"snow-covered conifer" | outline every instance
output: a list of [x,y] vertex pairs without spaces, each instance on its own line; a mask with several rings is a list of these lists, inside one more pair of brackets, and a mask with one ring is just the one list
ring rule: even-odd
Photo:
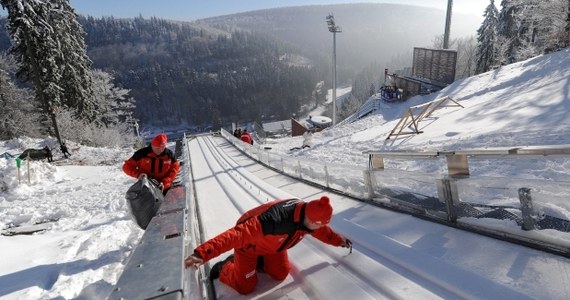
[[503,0],[501,3],[501,9],[499,13],[497,27],[497,33],[500,37],[501,49],[507,48],[499,53],[504,55],[505,57],[500,56],[499,60],[503,61],[508,64],[517,61],[516,57],[516,53],[521,44],[519,33],[519,29],[521,25],[521,17],[520,12],[522,5],[520,0]]
[[124,122],[132,123],[137,121],[133,115],[135,106],[133,98],[129,96],[129,90],[118,87],[113,84],[113,76],[110,74],[96,68],[92,73],[94,96],[94,104],[98,113],[97,119],[105,126],[109,127]]
[[478,37],[477,60],[476,64],[477,72],[480,73],[488,71],[496,62],[496,52],[495,45],[497,38],[497,34],[496,30],[497,26],[498,11],[494,4],[494,0],[490,0],[490,3],[485,10],[484,15],[485,18],[481,26],[477,31]]
[[77,22],[75,13],[66,0],[31,0],[27,1],[9,0],[1,0],[2,7],[8,11],[8,27],[13,44],[11,51],[15,56],[19,64],[20,68],[17,74],[22,80],[31,82],[35,91],[36,97],[40,103],[46,119],[50,119],[52,127],[48,131],[53,134],[61,144],[61,138],[56,118],[57,112],[66,107],[71,107],[76,110],[78,117],[92,120],[97,113],[93,110],[90,74],[89,69],[91,63],[85,53],[85,45],[83,41],[83,32]]
[[59,84],[62,89],[62,104],[76,109],[76,114],[81,118],[86,118],[92,121],[96,119],[97,115],[93,101],[93,91],[91,75],[91,61],[86,54],[86,46],[84,40],[85,33],[81,25],[78,23],[77,16],[73,9],[69,4],[68,0],[50,0],[51,9],[49,11],[49,23],[53,30],[54,37],[57,41],[58,49],[56,60],[61,70],[61,79]]

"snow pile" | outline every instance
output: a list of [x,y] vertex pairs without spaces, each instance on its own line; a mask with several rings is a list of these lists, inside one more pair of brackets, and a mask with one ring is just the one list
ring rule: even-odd
[[[60,158],[61,153],[54,151],[55,162],[51,164],[44,161],[33,161],[29,163],[30,182],[28,182],[28,161],[22,161],[20,183],[18,179],[18,170],[14,159],[0,159],[0,186],[4,187],[0,195],[0,229],[32,227],[35,223],[45,225],[49,230],[32,235],[0,236],[2,262],[0,280],[0,297],[8,295],[15,299],[44,299],[61,297],[69,299],[82,295],[90,299],[100,299],[108,296],[112,283],[116,282],[126,259],[138,242],[143,233],[131,220],[125,205],[124,192],[134,181],[123,174],[120,168],[121,162],[130,156],[132,149],[103,149],[72,146],[72,157],[68,160]],[[28,139],[24,142],[14,140],[0,143],[0,153],[20,154],[27,147],[36,148],[47,141]]]
[[[362,152],[371,151],[407,150],[422,151],[449,151],[467,149],[484,149],[498,147],[520,147],[538,145],[570,145],[570,118],[567,117],[570,111],[570,49],[506,66],[493,71],[457,81],[439,92],[425,96],[414,97],[403,103],[382,103],[378,114],[347,125],[329,129],[313,135],[313,148],[290,152],[291,147],[302,145],[302,137],[266,141],[275,153],[332,163],[338,162],[363,167],[368,165],[368,157]],[[553,180],[570,181],[570,162],[567,158],[556,159],[522,163],[515,162],[499,167],[491,163],[471,166],[472,174],[490,176],[522,176],[526,178],[541,178]],[[407,135],[386,139],[408,107],[428,102],[448,95],[464,107],[444,107],[435,111],[433,115],[418,124],[423,133],[416,135]],[[444,169],[421,162],[388,161],[387,168],[446,172]]]

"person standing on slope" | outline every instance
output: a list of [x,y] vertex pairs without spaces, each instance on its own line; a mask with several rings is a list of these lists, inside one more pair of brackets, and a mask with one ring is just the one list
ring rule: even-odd
[[235,226],[198,246],[191,255],[185,259],[185,268],[197,267],[229,250],[234,248],[234,254],[214,265],[210,272],[210,279],[218,279],[231,287],[241,294],[249,294],[254,290],[258,280],[256,272],[265,272],[274,279],[280,281],[284,280],[290,272],[291,267],[288,257],[287,249],[291,248],[301,241],[306,234],[311,235],[321,241],[330,245],[351,248],[352,244],[350,240],[335,232],[328,225],[332,217],[333,210],[328,197],[324,196],[319,199],[307,202],[297,199],[277,200],[263,204],[247,212],[240,217]]
[[61,143],[60,148],[60,149],[63,154],[65,159],[66,159],[71,156],[65,143]]
[[160,187],[165,195],[172,183],[179,171],[180,165],[171,149],[165,148],[168,140],[166,134],[162,133],[153,138],[150,145],[138,150],[124,163],[122,168],[125,173],[130,176],[138,179],[144,176],[157,180],[159,183],[159,189]]

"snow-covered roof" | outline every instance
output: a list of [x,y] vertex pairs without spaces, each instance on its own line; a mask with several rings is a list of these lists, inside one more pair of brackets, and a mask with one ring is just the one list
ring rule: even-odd
[[291,130],[291,120],[282,120],[284,121],[279,121],[264,123],[262,124],[263,128],[266,132],[279,132],[284,130],[289,131]]

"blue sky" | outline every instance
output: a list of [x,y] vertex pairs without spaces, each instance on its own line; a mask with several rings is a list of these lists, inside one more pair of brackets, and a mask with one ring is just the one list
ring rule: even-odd
[[[255,10],[271,8],[295,6],[349,3],[394,3],[424,6],[439,8],[445,10],[447,6],[447,0],[379,0],[375,1],[325,0],[229,0],[170,0],[166,1],[146,0],[71,0],[70,2],[78,14],[99,17],[103,16],[128,17],[142,16],[146,18],[154,16],[168,19],[189,21],[198,19]],[[453,12],[470,13],[478,16],[482,16],[484,9],[491,2],[488,0],[453,0]]]

